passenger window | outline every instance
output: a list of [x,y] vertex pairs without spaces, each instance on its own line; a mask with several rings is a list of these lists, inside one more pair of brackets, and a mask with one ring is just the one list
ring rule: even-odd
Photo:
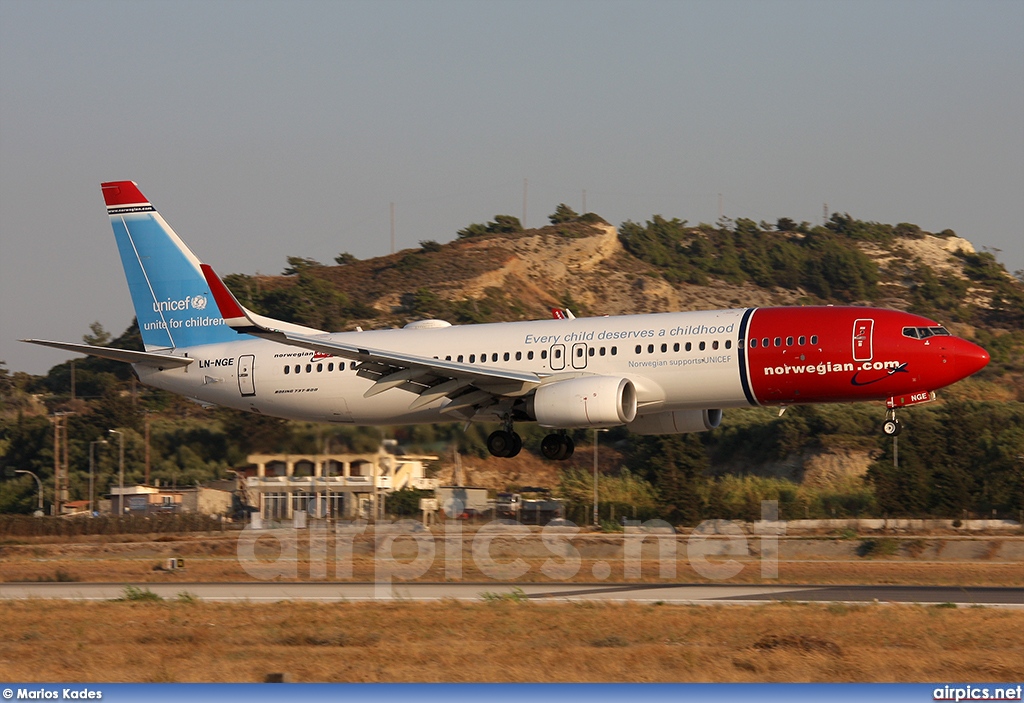
[[528,360],[532,360],[534,357],[534,353],[532,350],[527,352],[527,358]]
[[583,348],[579,347],[575,350],[576,352],[576,356],[578,357],[582,357],[583,355]]
[[600,356],[605,356],[606,354],[606,349],[605,347],[601,347],[599,351]]
[[782,341],[781,337],[776,337],[774,340],[774,346],[779,347],[782,345]]
[[522,358],[522,353],[521,351],[517,351],[515,355],[515,357],[516,361],[520,361]]
[[588,353],[589,356],[592,357],[594,356],[596,351],[594,347],[590,347]]
[[350,369],[352,370],[356,370],[358,365],[358,362],[353,362],[350,362]]
[[761,343],[763,348],[764,347],[769,347],[770,345],[770,339],[768,338],[762,338]]
[[475,363],[475,354],[471,354],[470,356],[469,354],[469,363]]
[[752,338],[749,343],[749,347],[752,348],[756,348],[757,346],[757,340],[756,338]]
[[[492,360],[493,362],[497,362],[498,360],[498,354],[496,353],[492,353]],[[506,358],[507,360],[507,356],[506,354]]]
[[554,350],[554,355],[555,359],[561,359],[562,355],[562,351],[560,348]]
[[725,349],[731,349],[731,340],[726,340],[725,343]]
[[547,359],[547,350],[542,350],[540,356],[541,359],[543,360]]
[[661,352],[663,353],[667,352],[668,347],[667,344],[663,343],[661,346]]
[[317,366],[317,372],[322,372],[323,370],[323,365],[322,363],[318,363]]
[[798,344],[802,346],[805,345],[806,341],[806,337],[801,335],[798,339]]
[[617,355],[617,346],[612,346],[610,352],[611,350],[611,355]]
[[460,355],[457,356],[457,362],[462,363],[464,360],[464,356],[460,354]]
[[284,368],[284,374],[287,375],[289,374],[290,370],[290,366],[287,366],[287,364]]
[[446,361],[450,361],[452,360],[451,355],[446,355],[445,359]]
[[654,348],[655,348],[653,344],[649,344],[648,347],[648,353],[654,353]]
[[810,343],[813,345],[817,345],[818,343],[818,339],[817,335],[813,335],[810,339]]
[[300,365],[295,365],[294,368],[294,373],[298,374],[299,373],[301,372],[301,368]]
[[312,371],[312,366],[311,364],[307,364],[305,368],[306,373],[311,373]]
[[690,352],[692,349],[692,344],[691,342],[687,342],[685,346],[685,351]]
[[786,338],[786,346],[792,346],[794,342],[794,337],[790,336]]
[[635,349],[635,353],[639,355],[642,351],[642,346],[640,345],[636,345]]
[[504,361],[508,361],[510,360],[510,356],[509,352],[505,352],[503,355],[503,359]]
[[680,349],[680,345],[677,341],[673,346],[673,350],[674,352],[678,352]]
[[706,348],[706,342],[702,340],[699,344],[699,350],[703,352]]
[[719,347],[719,341],[715,339],[712,343],[712,349],[716,351]]
[[334,370],[334,366],[333,362],[332,362],[328,364],[328,370],[329,372],[333,372]]

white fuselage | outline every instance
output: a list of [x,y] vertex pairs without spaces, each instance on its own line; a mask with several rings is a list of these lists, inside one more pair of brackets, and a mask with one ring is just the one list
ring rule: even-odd
[[[750,406],[742,388],[737,343],[745,310],[722,310],[454,326],[426,329],[396,329],[330,334],[329,339],[350,344],[465,363],[485,368],[532,372],[548,381],[585,375],[614,376],[632,380],[642,414],[667,410]],[[418,396],[399,387],[365,398],[374,381],[357,375],[355,362],[241,334],[238,341],[182,348],[174,352],[197,360],[187,367],[164,371],[140,365],[135,368],[144,383],[209,403],[290,419],[370,425],[445,422],[456,419],[442,412],[447,400],[411,412],[409,408]]]

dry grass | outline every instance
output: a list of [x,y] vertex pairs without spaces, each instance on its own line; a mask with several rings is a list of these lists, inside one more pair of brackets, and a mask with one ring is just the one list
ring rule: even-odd
[[117,602],[99,603],[0,602],[0,679],[28,681],[62,680],[88,682],[261,681],[268,672],[286,672],[296,681],[361,682],[386,681],[660,682],[665,681],[919,681],[952,680],[1018,681],[1024,678],[1024,612],[981,608],[955,609],[913,606],[769,605],[754,607],[701,607],[642,605],[481,602],[246,605],[190,602]]

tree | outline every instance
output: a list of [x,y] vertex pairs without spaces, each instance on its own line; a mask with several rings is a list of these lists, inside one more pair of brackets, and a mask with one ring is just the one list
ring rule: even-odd
[[104,330],[99,320],[90,324],[90,328],[91,334],[83,335],[83,341],[87,344],[94,346],[108,346],[112,338],[111,334]]
[[302,257],[288,256],[287,259],[288,266],[283,270],[282,275],[289,276],[298,274],[303,271],[313,268],[322,267],[321,263],[315,259]]
[[357,262],[358,260],[356,257],[348,252],[343,252],[334,258],[334,259],[337,264],[341,266],[351,265]]
[[554,225],[575,221],[579,219],[580,215],[567,205],[561,202],[556,208],[555,212],[549,216],[549,221]]
[[499,233],[516,233],[524,230],[518,218],[510,215],[496,215],[494,220],[485,225],[476,223],[472,224],[457,232],[458,238],[463,239]]
[[631,471],[644,477],[654,485],[658,492],[661,512],[667,520],[678,523],[697,524],[702,517],[703,509],[701,490],[706,481],[705,473],[709,463],[707,453],[699,437],[693,434],[634,437],[634,447],[626,462]]

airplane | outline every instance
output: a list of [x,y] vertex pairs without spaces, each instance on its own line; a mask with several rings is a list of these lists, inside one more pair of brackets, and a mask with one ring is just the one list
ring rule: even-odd
[[142,383],[189,397],[198,402],[289,419],[357,425],[391,425],[456,421],[501,423],[486,442],[492,456],[516,457],[523,444],[513,424],[532,421],[549,430],[540,445],[541,455],[550,460],[566,460],[575,449],[567,430],[623,426],[637,434],[669,434],[707,431],[719,427],[724,409],[763,406],[784,409],[797,404],[887,401],[883,432],[895,436],[901,429],[896,410],[935,399],[935,391],[976,373],[990,361],[983,348],[950,334],[940,323],[922,316],[889,309],[829,306],[752,308],[579,318],[560,310],[552,319],[457,326],[441,320],[417,320],[400,328],[334,333],[264,317],[243,307],[210,266],[198,260],[131,180],[102,183],[102,190],[145,347],[144,352],[34,339],[23,341],[130,363]]

